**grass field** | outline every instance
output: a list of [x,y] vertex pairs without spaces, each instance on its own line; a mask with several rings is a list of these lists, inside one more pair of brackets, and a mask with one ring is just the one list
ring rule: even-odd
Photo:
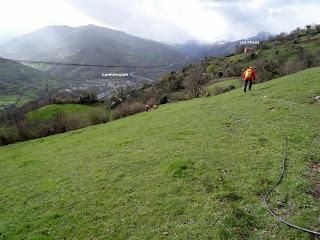
[[276,180],[280,172],[280,163],[283,152],[283,140],[280,133],[269,126],[248,122],[238,122],[231,114],[247,119],[275,124],[288,133],[288,171],[283,182],[271,197],[271,205],[280,216],[296,224],[320,231],[320,197],[314,194],[320,180],[320,172],[309,167],[310,162],[320,164],[320,105],[311,103],[313,97],[320,95],[320,68],[313,68],[299,73],[253,86],[253,90],[245,93],[240,89],[216,96],[163,105],[157,110],[146,112],[105,124],[0,148],[0,239],[306,239],[312,239],[309,235],[289,228],[275,221],[267,212],[262,203],[263,194]]
[[50,104],[33,111],[27,113],[26,117],[27,121],[32,122],[40,121],[44,121],[52,119],[58,115],[56,114],[62,113],[66,114],[71,113],[79,113],[88,111],[92,108],[90,106],[77,104]]
[[4,110],[7,106],[11,105],[15,105],[18,107],[19,107],[28,102],[36,98],[36,95],[32,92],[25,91],[23,95],[13,94],[4,94],[0,95],[0,111]]
[[243,79],[234,78],[230,78],[232,79],[226,79],[221,82],[211,83],[209,82],[205,88],[206,91],[212,93],[210,94],[216,95],[220,93],[222,93],[218,91],[220,90],[219,89],[228,87],[228,86],[232,85],[236,88],[238,88],[242,86]]
[[7,94],[9,95],[0,95],[0,105],[3,105],[8,104],[9,101],[9,104],[14,104],[17,100],[17,95],[11,94]]
[[5,109],[5,107],[9,105],[16,104],[17,100],[17,95],[11,94],[7,94],[9,95],[0,95],[0,111]]

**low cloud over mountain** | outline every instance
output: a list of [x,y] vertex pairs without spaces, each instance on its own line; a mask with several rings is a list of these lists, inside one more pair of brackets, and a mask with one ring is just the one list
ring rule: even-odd
[[58,25],[79,26],[89,24],[99,25],[123,31],[133,35],[162,42],[173,43],[183,43],[191,40],[209,43],[224,40],[232,41],[256,35],[259,31],[265,31],[273,34],[292,30],[298,26],[302,27],[307,24],[320,22],[319,8],[320,4],[319,0],[290,0],[286,1],[278,0],[230,0],[226,1],[218,0],[119,0],[93,0],[89,1],[83,0],[59,0],[51,1],[31,0],[27,1],[11,0],[1,1],[0,28],[0,43],[20,35],[30,32],[48,25]]

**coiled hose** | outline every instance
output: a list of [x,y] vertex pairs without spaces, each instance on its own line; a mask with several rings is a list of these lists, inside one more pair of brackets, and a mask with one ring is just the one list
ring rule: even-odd
[[226,111],[230,113],[231,117],[232,117],[238,121],[255,123],[261,125],[269,126],[280,132],[282,134],[284,142],[284,150],[281,164],[282,166],[280,175],[277,181],[265,194],[263,198],[263,203],[267,209],[270,215],[271,215],[278,221],[288,226],[298,230],[312,234],[318,237],[320,237],[320,232],[301,227],[294,224],[290,223],[283,219],[278,215],[275,212],[268,204],[269,197],[272,192],[280,185],[284,177],[286,170],[286,166],[288,151],[288,138],[286,132],[284,131],[279,127],[274,124],[269,123],[250,120],[243,118],[236,117],[236,115],[228,109]]

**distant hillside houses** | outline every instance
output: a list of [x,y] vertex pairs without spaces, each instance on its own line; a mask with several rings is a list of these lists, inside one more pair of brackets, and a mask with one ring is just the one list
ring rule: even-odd
[[254,48],[252,47],[245,47],[244,49],[244,53],[252,53],[254,50]]

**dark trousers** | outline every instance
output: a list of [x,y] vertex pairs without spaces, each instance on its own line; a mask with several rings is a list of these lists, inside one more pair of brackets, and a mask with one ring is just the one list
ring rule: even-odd
[[252,84],[252,80],[245,80],[245,84],[244,91],[246,92],[248,81],[249,83],[249,90],[251,90]]

